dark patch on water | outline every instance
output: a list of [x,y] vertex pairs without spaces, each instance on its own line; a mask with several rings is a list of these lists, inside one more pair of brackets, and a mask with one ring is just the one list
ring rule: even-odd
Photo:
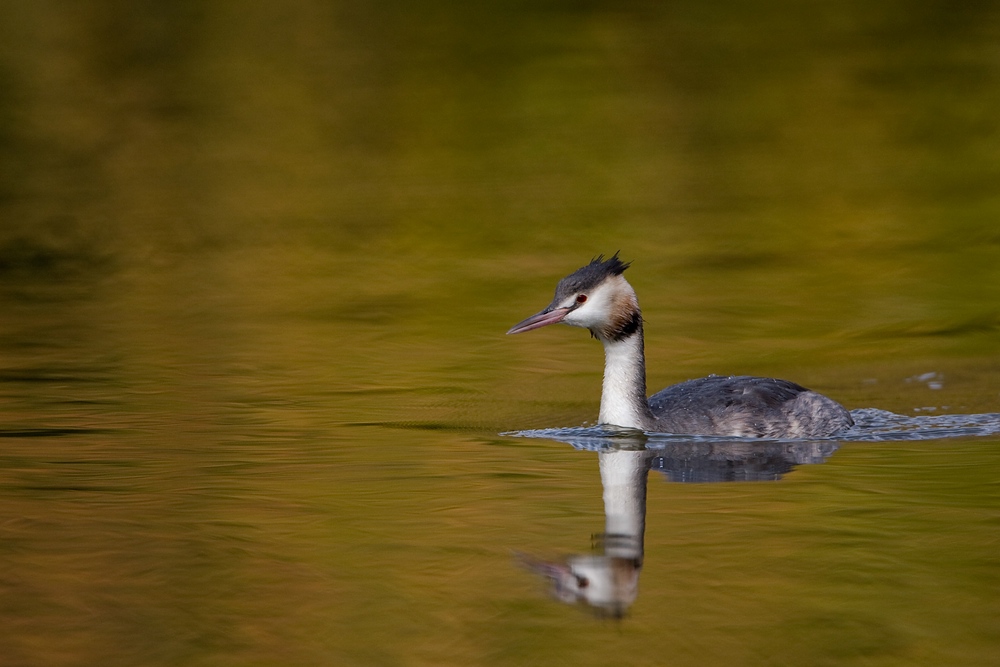
[[0,438],[21,438],[44,437],[57,437],[73,435],[90,434],[104,432],[98,429],[82,428],[28,428],[26,429],[0,429]]

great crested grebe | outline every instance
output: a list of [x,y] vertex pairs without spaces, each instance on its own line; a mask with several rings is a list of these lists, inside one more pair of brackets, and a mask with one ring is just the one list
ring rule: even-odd
[[606,260],[599,256],[558,283],[553,301],[543,310],[512,327],[507,334],[521,333],[559,322],[589,329],[593,337],[601,341],[605,350],[605,368],[599,418],[599,423],[660,433],[771,438],[777,439],[829,437],[851,427],[854,422],[847,410],[833,400],[786,380],[746,376],[710,376],[673,385],[646,399],[643,322],[635,291],[621,274],[631,265],[621,261],[617,254]]

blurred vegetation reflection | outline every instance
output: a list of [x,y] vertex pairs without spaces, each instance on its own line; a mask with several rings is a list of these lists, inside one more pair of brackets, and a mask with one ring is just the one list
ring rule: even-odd
[[996,439],[936,442],[847,444],[823,465],[798,467],[776,485],[651,485],[644,558],[672,566],[647,569],[628,625],[579,627],[582,618],[542,599],[509,557],[567,545],[602,516],[591,457],[554,443],[496,436],[515,429],[578,425],[596,416],[601,367],[590,341],[553,332],[513,346],[502,331],[550,294],[552,282],[599,253],[622,252],[644,307],[650,387],[719,372],[787,376],[855,408],[995,414],[1000,363],[1000,5],[993,2],[479,2],[11,1],[0,10],[0,434],[3,442],[0,645],[9,664],[605,664],[610,660],[652,664],[661,656],[662,618],[678,619],[671,664],[992,664],[997,653]]

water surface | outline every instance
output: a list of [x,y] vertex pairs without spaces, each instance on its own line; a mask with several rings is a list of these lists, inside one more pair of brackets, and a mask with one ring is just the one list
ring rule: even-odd
[[[263,9],[218,2],[13,4],[0,27],[0,665],[993,665],[1000,650],[1000,307],[999,15],[993,5],[827,4],[821,9],[789,3],[560,5],[316,3],[306,0]],[[556,281],[596,255],[620,249],[644,310],[650,390],[709,373],[783,376],[829,395],[869,420],[867,435],[805,445],[660,439],[632,448],[648,467],[638,592],[620,619],[552,599],[551,585],[520,565],[607,555],[605,499],[600,446],[575,448],[563,436],[596,435],[601,349],[580,330],[556,327],[513,339],[502,332],[549,301]]]

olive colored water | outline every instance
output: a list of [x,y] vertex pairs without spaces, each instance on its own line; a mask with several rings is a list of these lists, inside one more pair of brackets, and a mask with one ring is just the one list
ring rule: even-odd
[[[1000,13],[996,3],[418,3],[298,2],[263,7],[223,2],[15,2],[4,5],[0,33],[0,665],[995,665],[1000,658],[1000,442],[995,429],[1000,397]],[[845,439],[805,456],[746,444],[736,456],[710,444],[663,442],[646,490],[644,557],[637,597],[623,619],[611,619],[557,602],[514,554],[557,562],[563,554],[600,553],[591,537],[606,530],[598,454],[560,439],[499,434],[589,424],[596,418],[602,366],[601,348],[581,331],[558,326],[512,338],[502,332],[549,302],[556,280],[600,253],[621,250],[645,314],[650,389],[713,372],[785,376],[857,408],[878,408],[913,420],[951,413],[982,415],[974,428],[904,431],[917,438]],[[718,473],[689,475],[698,456]],[[683,479],[771,479],[687,485]]]

